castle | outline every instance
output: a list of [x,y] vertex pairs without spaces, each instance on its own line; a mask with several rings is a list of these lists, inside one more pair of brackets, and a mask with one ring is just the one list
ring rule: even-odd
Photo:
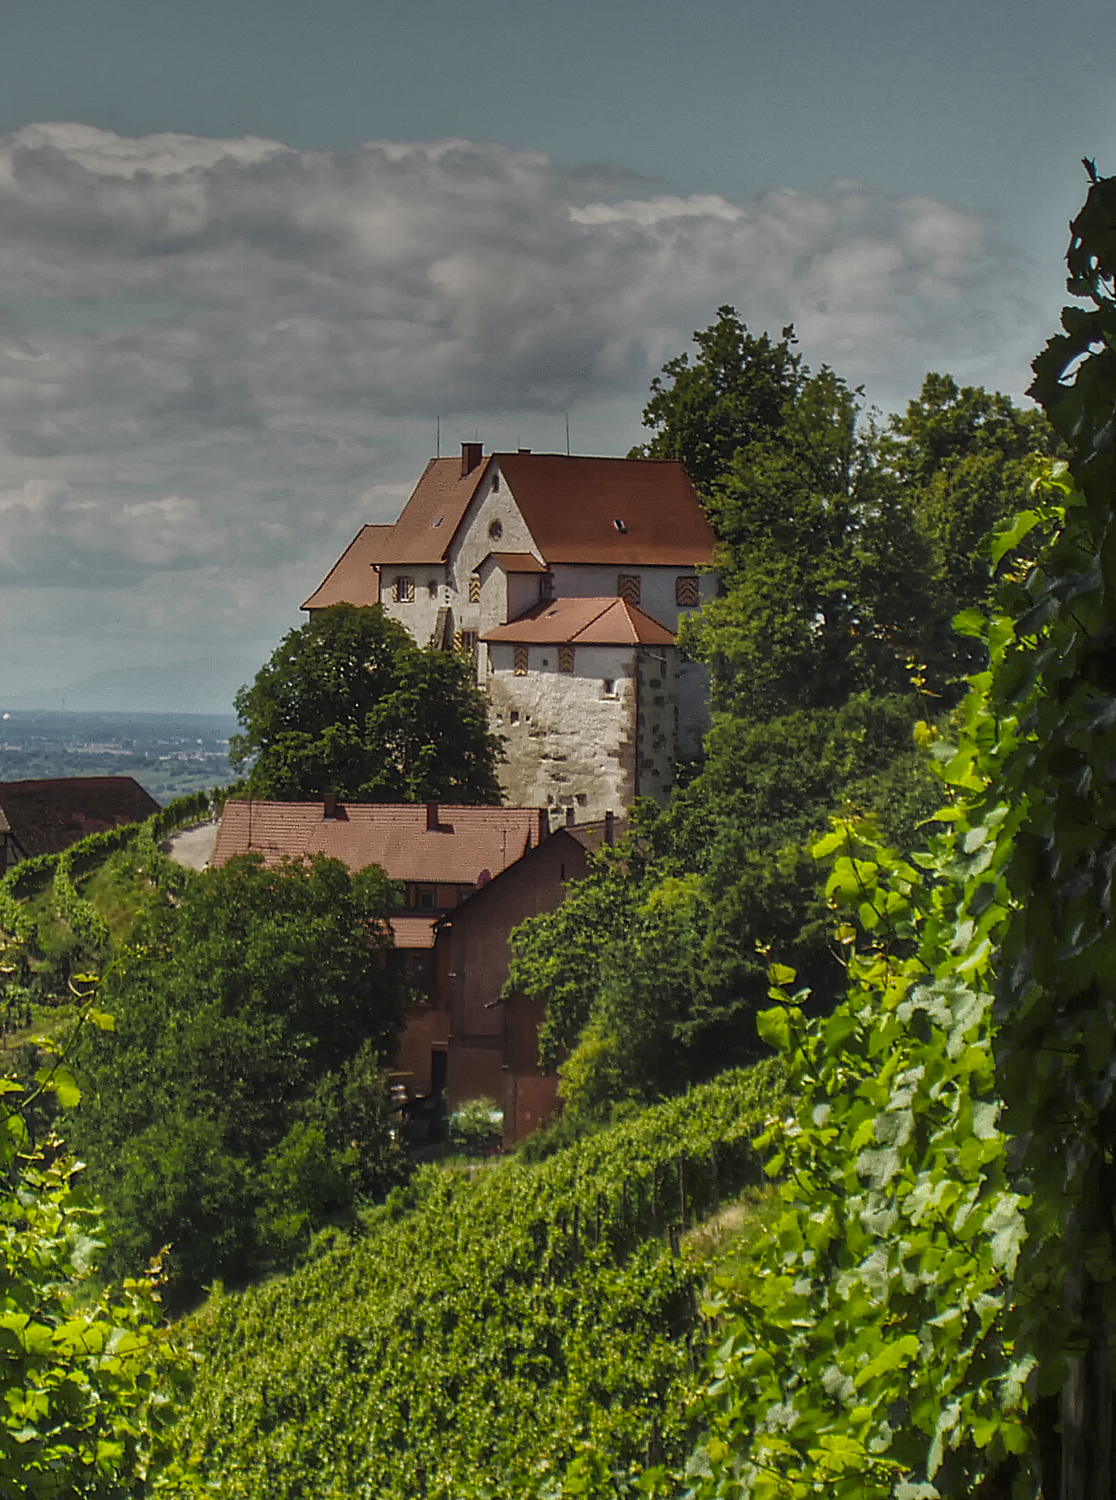
[[500,778],[509,804],[545,807],[552,822],[589,821],[629,806],[637,795],[666,800],[679,759],[697,753],[707,724],[706,679],[702,665],[682,660],[676,639],[680,620],[715,594],[714,538],[691,482],[678,461],[509,453],[484,455],[481,443],[462,443],[461,457],[432,459],[394,525],[365,525],[303,608],[309,612],[336,603],[379,604],[421,644],[469,653],[488,701],[490,729],[504,738],[507,757]]

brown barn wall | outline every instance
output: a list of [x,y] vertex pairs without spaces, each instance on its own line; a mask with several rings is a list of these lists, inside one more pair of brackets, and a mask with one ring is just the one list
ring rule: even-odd
[[557,1093],[557,1076],[542,1076],[537,1072],[521,1076],[509,1069],[505,1071],[503,1148],[509,1149],[552,1117],[561,1108]]
[[447,1047],[449,1032],[449,1016],[445,1010],[426,1004],[411,1004],[405,1008],[405,1024],[395,1062],[395,1071],[413,1074],[413,1091],[419,1094],[428,1094],[432,1089],[431,1068],[431,1054],[435,1047]]
[[[504,1069],[537,1071],[537,1032],[542,1006],[515,999],[509,1007],[499,1001],[510,961],[509,934],[525,917],[557,908],[564,896],[564,883],[584,875],[588,866],[582,845],[559,830],[452,913],[451,944],[452,1018],[448,1066],[448,1100],[450,1107],[483,1093],[500,1101],[505,1099]],[[490,1067],[489,1057],[496,1062],[497,1072]],[[527,1110],[534,1117],[536,1111],[533,1103]]]

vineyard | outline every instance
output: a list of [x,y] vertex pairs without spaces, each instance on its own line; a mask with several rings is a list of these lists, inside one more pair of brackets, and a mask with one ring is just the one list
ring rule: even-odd
[[653,1493],[657,1466],[682,1462],[695,1437],[690,1409],[710,1335],[699,1309],[708,1266],[684,1245],[684,1229],[763,1176],[751,1142],[766,1118],[786,1107],[776,1063],[724,1077],[535,1166],[509,1160],[469,1176],[427,1167],[374,1214],[363,1237],[324,1236],[317,1256],[293,1274],[234,1296],[215,1295],[196,1320],[193,1339],[202,1362],[179,1439],[216,1495],[286,1500],[306,1495],[406,1500],[547,1494],[550,1484],[576,1485],[579,1468],[609,1454],[608,1493]]

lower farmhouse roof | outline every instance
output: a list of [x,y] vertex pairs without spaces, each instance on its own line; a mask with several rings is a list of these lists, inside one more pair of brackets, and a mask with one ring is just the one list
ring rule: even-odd
[[636,606],[618,597],[589,598],[563,597],[540,602],[512,621],[488,631],[482,638],[485,642],[504,642],[520,644],[545,643],[615,645],[636,644],[672,645],[676,640],[674,634]]
[[236,854],[258,852],[269,865],[285,858],[322,854],[342,860],[353,872],[376,863],[391,879],[430,883],[474,885],[484,871],[490,877],[520,857],[539,837],[540,811],[536,808],[463,807],[438,804],[337,804],[329,817],[326,802],[294,802],[230,801],[225,804],[211,865],[221,866]]
[[8,832],[25,857],[57,853],[90,834],[105,831],[121,825],[142,821],[160,809],[157,802],[133,777],[83,777],[17,781],[0,783],[0,831]]

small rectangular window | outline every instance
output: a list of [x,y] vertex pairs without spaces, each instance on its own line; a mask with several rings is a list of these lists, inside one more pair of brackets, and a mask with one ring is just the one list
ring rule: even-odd
[[469,576],[468,597],[470,603],[479,603],[481,596],[481,582],[479,573],[474,572]]
[[514,675],[519,676],[527,675],[529,658],[528,653],[529,648],[525,645],[515,645],[513,649],[513,663]]
[[602,691],[604,696],[608,697],[612,697],[616,696],[615,691],[615,681],[612,679],[604,679],[602,682]]
[[575,654],[575,648],[571,645],[559,645],[558,658],[559,672],[570,673],[574,672]]
[[641,601],[641,575],[619,574],[617,580],[617,595],[626,602],[635,605],[639,605]]
[[414,583],[411,577],[403,575],[398,575],[394,578],[393,591],[394,602],[413,602],[414,596]]
[[545,600],[552,599],[555,594],[555,582],[553,573],[547,572],[539,576],[539,600]]
[[459,632],[460,640],[458,649],[464,652],[471,652],[475,650],[477,643],[477,632],[473,630],[463,630]]
[[697,607],[700,601],[699,594],[699,581],[696,575],[681,575],[676,577],[675,584],[675,595],[676,605],[680,607]]

